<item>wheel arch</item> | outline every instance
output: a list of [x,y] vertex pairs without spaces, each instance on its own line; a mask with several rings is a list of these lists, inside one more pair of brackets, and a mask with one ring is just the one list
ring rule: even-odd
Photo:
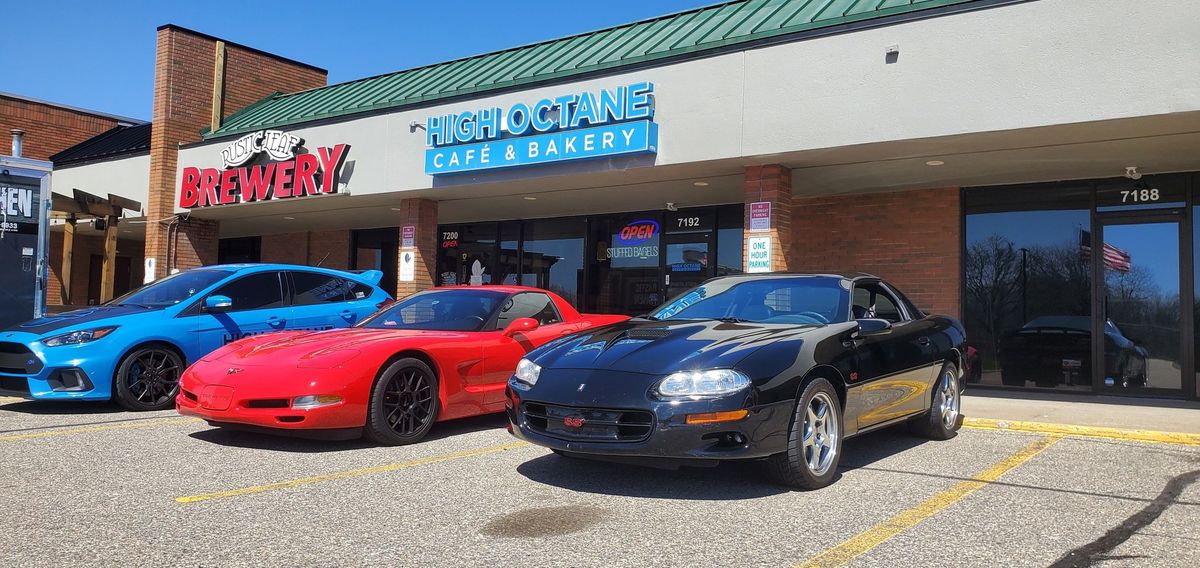
[[818,378],[823,378],[832,384],[839,398],[843,412],[846,408],[848,395],[846,382],[840,371],[836,368],[830,365],[821,364],[812,368],[805,374],[800,382],[796,391],[796,399],[798,399],[808,385]]
[[113,367],[111,388],[115,389],[117,377],[126,359],[136,350],[148,347],[157,346],[164,347],[172,351],[179,356],[183,364],[183,368],[180,372],[181,377],[184,370],[190,365],[185,352],[180,346],[171,341],[159,337],[154,339],[143,340],[126,348],[116,360],[116,365]]

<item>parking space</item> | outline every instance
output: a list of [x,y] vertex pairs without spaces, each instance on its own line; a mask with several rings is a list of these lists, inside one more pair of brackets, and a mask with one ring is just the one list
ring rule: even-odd
[[808,493],[786,491],[763,480],[754,464],[727,464],[717,468],[664,471],[563,458],[512,439],[497,416],[438,425],[428,442],[391,449],[358,442],[321,442],[224,431],[170,413],[130,414],[106,406],[46,405],[0,398],[0,509],[8,512],[0,562],[28,566],[73,564],[136,565],[187,564],[409,565],[660,566],[731,564],[762,566],[831,565],[1064,566],[1105,565],[1200,566],[1200,446],[970,428],[949,442],[929,442],[887,430],[846,442],[839,480],[826,490]]

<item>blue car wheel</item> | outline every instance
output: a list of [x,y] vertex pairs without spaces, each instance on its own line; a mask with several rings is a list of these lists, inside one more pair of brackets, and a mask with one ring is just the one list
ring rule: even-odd
[[135,411],[163,410],[173,408],[179,388],[179,380],[185,366],[182,357],[173,349],[158,344],[136,348],[124,357],[116,372],[114,388],[114,398],[124,408]]

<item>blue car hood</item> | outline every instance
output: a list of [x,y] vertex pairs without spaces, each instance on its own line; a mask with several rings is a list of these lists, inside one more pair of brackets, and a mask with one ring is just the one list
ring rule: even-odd
[[42,336],[52,333],[61,333],[110,325],[119,325],[145,321],[146,317],[160,314],[164,311],[132,305],[101,305],[71,311],[39,318],[15,325],[4,331],[11,332],[21,332]]

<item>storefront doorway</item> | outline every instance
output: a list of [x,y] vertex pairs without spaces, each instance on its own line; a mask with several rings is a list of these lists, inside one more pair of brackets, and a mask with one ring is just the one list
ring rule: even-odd
[[1179,293],[1188,288],[1183,251],[1188,245],[1184,237],[1183,208],[1149,215],[1139,212],[1098,214],[1097,221],[1102,251],[1093,249],[1092,267],[1096,286],[1093,310],[1092,336],[1103,340],[1093,342],[1092,382],[1098,392],[1181,396],[1193,388],[1184,381],[1191,363],[1188,353],[1191,304],[1191,295]]
[[714,276],[741,272],[743,205],[681,209],[677,211],[649,211],[549,219],[444,225],[439,228],[441,238],[438,271],[440,285],[526,284],[547,288],[559,294],[583,311],[600,313],[643,314],[676,295]]

